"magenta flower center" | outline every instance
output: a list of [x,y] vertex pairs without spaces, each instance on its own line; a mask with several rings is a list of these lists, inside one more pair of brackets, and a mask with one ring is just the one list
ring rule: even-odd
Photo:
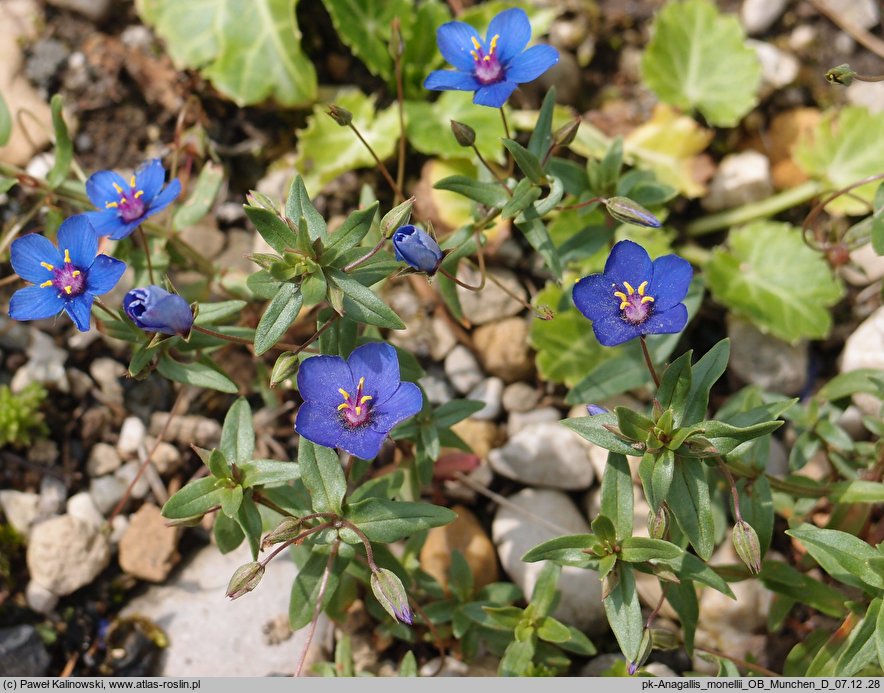
[[104,206],[108,209],[118,209],[118,215],[122,218],[124,222],[129,223],[143,216],[145,209],[145,205],[143,200],[144,190],[136,190],[136,180],[134,174],[130,179],[129,183],[130,189],[126,191],[115,182],[113,186],[120,197],[118,201],[107,202]]
[[614,294],[620,301],[619,309],[624,320],[633,324],[639,324],[646,320],[651,312],[654,297],[645,294],[648,282],[644,281],[635,289],[627,282],[623,281],[623,286],[626,291],[615,291]]
[[371,406],[369,403],[373,398],[368,395],[363,395],[365,377],[361,377],[358,383],[356,392],[353,396],[341,387],[338,391],[344,399],[344,402],[338,406],[338,410],[342,417],[345,424],[353,428],[361,426],[368,422],[370,416]]
[[41,289],[52,286],[58,290],[60,298],[72,298],[78,296],[84,292],[86,287],[86,274],[71,263],[69,249],[64,249],[64,263],[60,268],[45,262],[40,262],[41,266],[52,272],[53,278],[40,284]]
[[491,40],[487,55],[482,46],[476,38],[472,36],[472,42],[474,49],[471,53],[475,63],[474,73],[479,82],[485,85],[496,83],[503,79],[503,67],[495,54],[496,45],[499,39],[499,34],[495,34]]

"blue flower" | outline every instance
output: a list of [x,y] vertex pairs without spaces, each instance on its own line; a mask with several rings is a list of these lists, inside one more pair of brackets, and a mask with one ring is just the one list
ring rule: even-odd
[[147,331],[165,334],[186,336],[190,332],[193,322],[193,313],[187,301],[179,295],[171,293],[154,284],[146,287],[133,289],[126,294],[123,301],[124,310],[137,327]]
[[376,457],[387,434],[397,424],[421,410],[422,396],[419,388],[413,383],[400,381],[399,363],[395,349],[387,343],[367,343],[355,349],[347,360],[337,356],[323,355],[308,358],[299,367],[297,377],[298,389],[304,401],[296,416],[295,429],[298,434],[319,445],[340,448],[362,459],[371,459]]
[[58,231],[58,249],[42,235],[29,234],[16,239],[11,246],[11,263],[15,272],[23,279],[36,285],[18,290],[11,298],[9,313],[11,318],[24,321],[52,317],[64,309],[80,331],[89,331],[90,314],[94,296],[107,293],[117,284],[126,267],[124,262],[103,254],[97,255],[98,239],[86,216],[81,214],[63,221]]
[[483,41],[475,29],[466,23],[454,21],[443,24],[437,31],[437,44],[443,56],[456,70],[439,70],[431,72],[424,82],[424,87],[431,90],[451,90],[474,91],[473,103],[496,108],[501,107],[519,84],[532,81],[558,62],[559,56],[557,49],[547,45],[536,45],[524,51],[531,36],[531,28],[527,15],[522,9],[514,8],[498,13],[490,22],[487,33],[487,41]]
[[395,256],[397,260],[405,262],[414,269],[431,275],[435,273],[443,258],[444,254],[437,243],[429,234],[413,225],[406,225],[397,229],[392,236],[392,241],[395,251]]
[[573,299],[576,306],[592,323],[593,331],[602,346],[615,346],[645,334],[677,333],[683,329],[687,321],[687,309],[682,302],[687,293],[692,277],[692,268],[687,261],[675,255],[666,255],[652,262],[647,252],[639,245],[631,241],[620,241],[613,248],[607,260],[603,273],[587,276],[577,282],[573,289]]
[[159,159],[153,159],[140,167],[127,181],[117,173],[108,170],[96,172],[86,181],[86,191],[90,200],[100,211],[86,213],[99,236],[110,236],[111,240],[119,240],[128,236],[144,221],[167,207],[181,193],[181,183],[176,177],[163,189],[165,171]]

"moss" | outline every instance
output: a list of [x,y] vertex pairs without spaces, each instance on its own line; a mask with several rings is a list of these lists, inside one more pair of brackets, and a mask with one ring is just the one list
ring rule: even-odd
[[18,394],[13,394],[7,385],[0,386],[0,446],[9,445],[21,448],[31,445],[34,439],[45,437],[48,433],[43,415],[39,410],[47,395],[47,391],[39,383],[31,383]]

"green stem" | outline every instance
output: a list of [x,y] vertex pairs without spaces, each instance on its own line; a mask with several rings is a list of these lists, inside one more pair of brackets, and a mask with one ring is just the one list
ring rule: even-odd
[[820,194],[825,189],[822,183],[815,181],[808,181],[798,186],[772,196],[763,200],[702,218],[688,225],[686,231],[689,236],[699,236],[758,219],[772,216],[808,201]]

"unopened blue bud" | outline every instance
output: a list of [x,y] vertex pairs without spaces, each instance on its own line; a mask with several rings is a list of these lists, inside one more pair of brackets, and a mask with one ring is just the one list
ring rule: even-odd
[[648,228],[658,228],[662,226],[661,222],[649,211],[634,201],[622,196],[608,198],[604,202],[608,213],[615,219],[621,222]]
[[392,571],[381,568],[371,574],[370,583],[373,592],[379,603],[392,617],[401,622],[411,625],[413,621],[413,616],[409,606],[407,594],[401,581]]
[[444,255],[438,244],[429,234],[413,225],[407,225],[399,228],[394,232],[392,239],[396,259],[405,262],[414,269],[431,275],[435,273],[443,259]]
[[589,416],[594,416],[604,414],[609,412],[609,410],[603,407],[593,404],[589,404],[585,406]]
[[123,301],[124,310],[137,327],[146,331],[172,335],[186,336],[190,332],[193,322],[193,313],[185,299],[179,295],[171,293],[154,284],[149,286],[134,289],[127,293]]

